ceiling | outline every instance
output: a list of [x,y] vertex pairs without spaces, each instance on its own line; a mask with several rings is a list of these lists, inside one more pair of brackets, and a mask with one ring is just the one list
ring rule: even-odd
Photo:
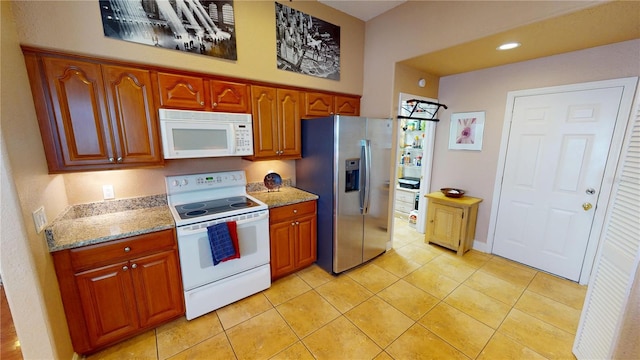
[[[402,61],[400,63],[432,75],[443,76],[461,73],[523,61],[640,38],[640,1],[612,1],[572,13],[524,26],[455,46]],[[405,1],[329,0],[318,0],[324,4],[366,21],[403,3]],[[523,44],[518,48],[507,51],[497,51],[496,47],[507,41],[515,41]]]
[[354,17],[358,18],[366,22],[367,21],[401,4],[407,1],[405,0],[317,0],[326,5],[334,8]]

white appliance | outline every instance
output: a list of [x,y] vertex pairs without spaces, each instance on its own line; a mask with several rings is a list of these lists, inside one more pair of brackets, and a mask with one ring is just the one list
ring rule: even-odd
[[212,157],[253,155],[253,142],[252,119],[251,114],[195,111],[164,109],[159,109],[159,115],[164,157],[166,159]]
[[[271,282],[270,265],[269,224],[269,214],[267,205],[246,193],[246,177],[244,171],[223,172],[173,176],[166,177],[167,197],[169,206],[177,227],[177,236],[186,308],[186,318],[190,320],[270,287]],[[240,258],[229,260],[214,266],[207,230],[208,226],[229,221],[236,221]]]

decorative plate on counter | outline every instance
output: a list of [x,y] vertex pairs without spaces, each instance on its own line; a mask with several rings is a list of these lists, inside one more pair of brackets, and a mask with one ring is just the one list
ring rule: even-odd
[[268,191],[278,191],[280,187],[282,184],[282,179],[280,175],[274,172],[272,172],[267,174],[264,178],[264,185],[267,187]]

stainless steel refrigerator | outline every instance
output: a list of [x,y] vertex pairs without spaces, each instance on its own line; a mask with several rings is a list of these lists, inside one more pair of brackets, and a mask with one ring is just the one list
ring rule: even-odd
[[390,234],[388,230],[390,185],[390,163],[392,136],[392,119],[374,119],[337,115],[326,118],[302,120],[302,159],[296,160],[296,187],[318,195],[318,215],[317,264],[329,272],[339,273],[361,264],[383,253],[390,238]]

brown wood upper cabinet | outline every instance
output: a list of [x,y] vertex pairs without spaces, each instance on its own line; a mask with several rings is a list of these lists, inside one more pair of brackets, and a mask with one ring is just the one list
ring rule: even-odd
[[302,118],[326,117],[334,114],[354,116],[359,116],[360,112],[360,99],[356,97],[343,96],[317,92],[304,92],[301,97],[302,109]]
[[25,57],[46,157],[50,173],[112,169],[163,164],[156,109],[152,89],[150,72],[143,69],[108,65],[67,57],[53,57],[27,52]]
[[337,96],[335,97],[334,110],[335,114],[353,116],[360,116],[360,97]]
[[158,87],[160,107],[167,108],[225,112],[246,113],[250,113],[249,86],[247,84],[223,81],[203,77],[161,72],[158,75]]
[[299,92],[295,90],[258,86],[251,86],[253,126],[254,138],[254,156],[249,158],[253,160],[272,159],[295,159],[301,157],[301,130],[300,101]]

